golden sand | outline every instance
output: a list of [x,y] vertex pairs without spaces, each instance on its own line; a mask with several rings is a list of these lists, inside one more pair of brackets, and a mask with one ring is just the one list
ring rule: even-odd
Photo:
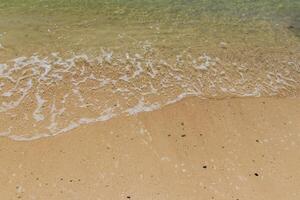
[[205,100],[196,98],[189,98],[156,111],[142,113],[129,117],[121,116],[105,122],[101,122],[79,127],[65,134],[26,142],[17,142],[4,138],[0,138],[0,187],[1,199],[54,199],[67,200],[84,199],[88,200],[104,199],[134,199],[145,200],[149,199],[166,200],[184,199],[249,200],[278,200],[296,200],[300,199],[299,187],[300,183],[300,102],[299,98],[245,98],[218,100]]
[[290,0],[230,1],[152,0],[100,0],[0,0],[0,200],[22,199],[29,200],[116,200],[120,199],[153,200],[300,200],[300,79],[299,0]]

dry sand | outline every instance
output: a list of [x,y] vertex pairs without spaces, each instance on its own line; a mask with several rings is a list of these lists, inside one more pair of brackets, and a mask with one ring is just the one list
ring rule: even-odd
[[53,137],[26,142],[18,142],[0,137],[0,200],[23,199],[96,200],[123,199],[144,200],[153,199],[162,200],[169,199],[174,200],[178,199],[251,200],[300,200],[300,98],[250,98],[219,100],[205,100],[198,98],[189,98],[182,101],[153,112],[143,113],[129,117],[120,117],[108,121],[80,127],[68,133]]

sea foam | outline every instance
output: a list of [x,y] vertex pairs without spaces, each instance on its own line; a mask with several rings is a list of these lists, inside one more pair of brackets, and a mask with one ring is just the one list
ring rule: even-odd
[[108,120],[120,115],[135,115],[141,112],[147,112],[159,109],[166,105],[175,103],[189,96],[197,96],[203,98],[213,98],[259,96],[293,95],[299,87],[299,62],[295,60],[289,60],[282,62],[275,67],[260,68],[244,63],[231,62],[208,54],[190,54],[183,52],[171,58],[163,58],[157,54],[137,53],[118,54],[110,50],[104,50],[98,56],[78,55],[64,57],[57,53],[51,53],[46,58],[36,54],[29,57],[19,57],[0,64],[0,135],[15,140],[30,140],[62,134],[82,125]]

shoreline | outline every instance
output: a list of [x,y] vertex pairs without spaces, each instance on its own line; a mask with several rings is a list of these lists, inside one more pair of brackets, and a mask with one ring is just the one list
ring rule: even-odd
[[15,135],[10,136],[4,134],[0,136],[0,138],[7,138],[10,140],[18,142],[27,142],[44,139],[55,137],[59,136],[60,135],[68,134],[73,131],[81,127],[83,127],[91,125],[98,123],[104,123],[108,121],[113,120],[116,118],[123,118],[132,117],[136,117],[141,114],[144,113],[154,112],[165,108],[181,102],[181,101],[185,101],[191,99],[197,99],[197,101],[202,101],[206,102],[213,101],[228,101],[232,99],[261,99],[259,98],[266,99],[295,99],[299,98],[297,93],[295,96],[262,96],[264,97],[256,96],[250,96],[238,97],[240,96],[217,97],[213,98],[197,96],[186,96],[182,98],[179,98],[177,101],[166,104],[167,105],[160,106],[151,110],[147,110],[139,111],[135,113],[126,113],[128,114],[123,113],[109,117],[106,119],[87,123],[83,124],[78,124],[74,127],[60,133],[57,133],[53,135],[44,134],[40,134],[37,136],[32,136],[29,138],[26,137],[26,135],[19,135],[21,136]]
[[300,194],[296,187],[300,184],[300,158],[297,153],[300,149],[300,103],[299,98],[235,98],[219,100],[205,100],[194,97],[190,97],[174,104],[168,105],[158,110],[140,113],[132,116],[122,116],[106,121],[79,127],[67,133],[56,136],[25,142],[13,141],[7,138],[0,137],[2,165],[0,172],[0,190],[4,199],[158,199],[227,199],[299,199]]

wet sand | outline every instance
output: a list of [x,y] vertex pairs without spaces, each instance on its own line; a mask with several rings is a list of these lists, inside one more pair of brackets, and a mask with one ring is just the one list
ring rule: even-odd
[[65,134],[26,142],[13,141],[4,137],[0,138],[0,156],[1,160],[0,175],[0,183],[1,199],[73,199],[104,199],[155,199],[159,200],[172,199],[199,199],[232,200],[300,199],[299,187],[300,183],[300,98],[240,98],[220,100],[205,100],[193,97],[152,112],[147,112],[128,117],[121,116],[105,122],[101,122],[79,127]]

